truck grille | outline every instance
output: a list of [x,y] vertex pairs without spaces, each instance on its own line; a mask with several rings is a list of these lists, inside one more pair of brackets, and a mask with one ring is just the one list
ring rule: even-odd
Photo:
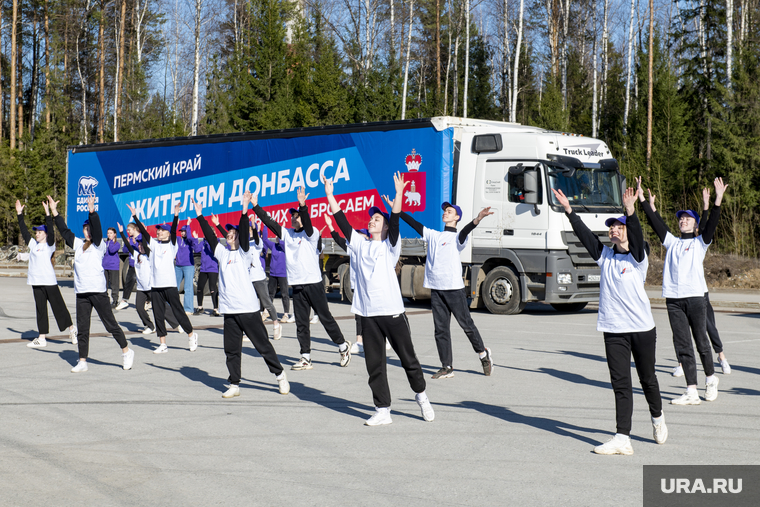
[[[562,231],[561,236],[562,240],[568,247],[568,253],[574,266],[579,269],[599,268],[577,236],[573,231]],[[607,231],[594,232],[603,244],[610,247],[613,245],[607,235]]]

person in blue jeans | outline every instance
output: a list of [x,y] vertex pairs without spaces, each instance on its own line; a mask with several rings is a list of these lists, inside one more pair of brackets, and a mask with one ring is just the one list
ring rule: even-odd
[[178,250],[175,259],[175,271],[178,291],[180,288],[180,284],[184,278],[184,310],[186,314],[191,315],[194,311],[194,305],[193,301],[194,295],[194,276],[195,272],[194,257],[194,252],[197,248],[196,243],[198,241],[194,239],[188,234],[191,221],[188,217],[187,224],[180,229],[180,237],[177,237],[177,242]]

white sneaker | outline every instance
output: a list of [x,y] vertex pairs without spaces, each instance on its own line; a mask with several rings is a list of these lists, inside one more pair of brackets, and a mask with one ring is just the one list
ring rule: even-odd
[[713,382],[706,382],[705,391],[705,401],[714,401],[718,396],[718,387],[719,381],[718,377],[714,377]]
[[46,347],[47,343],[45,337],[38,337],[33,340],[33,341],[28,343],[26,347],[33,348],[39,348]]
[[311,325],[312,324],[315,324],[319,322],[319,318],[318,315],[315,314],[310,320]]
[[346,348],[343,352],[339,350],[340,356],[340,366],[345,367],[349,365],[351,358],[351,349],[352,345],[350,341],[346,341]]
[[433,409],[426,394],[424,393],[419,393],[415,395],[415,399],[421,410],[424,421],[431,422],[435,419],[435,414]]
[[701,401],[696,390],[691,390],[687,389],[685,393],[678,398],[671,399],[670,403],[674,405],[700,405]]
[[290,385],[287,379],[285,372],[283,371],[277,378],[279,389],[280,394],[285,395],[289,394],[290,390]]
[[356,354],[363,353],[363,344],[357,342],[352,345],[351,350],[351,354]]
[[153,329],[149,327],[146,326],[142,332],[142,334],[144,334],[146,335],[155,333],[155,329]]
[[277,325],[279,326],[274,327],[273,334],[273,340],[277,340],[281,339],[282,335],[282,325]]
[[684,376],[684,372],[682,367],[680,364],[676,366],[673,371],[672,374],[673,377],[680,377]]
[[302,356],[296,364],[292,365],[291,370],[299,371],[304,370],[309,370],[313,368],[311,360],[306,358]]
[[390,412],[390,408],[376,408],[376,413],[366,421],[364,424],[368,426],[374,426],[391,424],[392,420]]
[[630,438],[620,438],[613,436],[610,440],[603,444],[595,447],[593,450],[596,454],[605,455],[615,455],[619,454],[624,455],[633,455],[633,450],[631,444]]
[[240,389],[238,385],[230,385],[229,389],[225,392],[223,393],[222,397],[225,398],[231,398],[235,397],[240,396]]
[[288,315],[287,318],[286,322],[289,323],[295,323],[295,319],[294,314],[290,314],[292,315]]
[[732,373],[731,372],[731,368],[727,360],[723,358],[720,362],[722,370],[722,373],[727,375]]
[[197,333],[193,333],[191,337],[189,339],[189,350],[192,352],[196,350],[198,346],[198,337]]
[[69,331],[70,340],[73,345],[77,345],[78,343],[78,337],[77,339],[78,330],[76,326],[73,326]]
[[119,303],[115,308],[115,310],[121,310],[127,308],[129,305],[127,301],[123,299],[119,302]]
[[86,361],[78,361],[78,362],[71,370],[72,373],[77,373],[84,372],[88,371],[88,366]]
[[158,348],[153,351],[154,354],[168,353],[168,346],[164,343],[162,343]]
[[653,433],[654,439],[657,444],[663,444],[666,442],[668,435],[668,430],[664,420],[664,414],[661,418],[661,422],[658,424],[654,423],[654,418],[652,418],[653,429]]
[[123,354],[123,369],[125,370],[129,370],[132,368],[134,359],[134,352],[132,349],[128,349],[128,352],[125,354]]

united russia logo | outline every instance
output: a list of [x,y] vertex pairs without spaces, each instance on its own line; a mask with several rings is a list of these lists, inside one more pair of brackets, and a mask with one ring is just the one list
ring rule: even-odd
[[423,211],[426,205],[425,198],[426,172],[419,172],[422,164],[422,156],[413,148],[410,153],[406,156],[405,161],[407,172],[404,176],[406,180],[410,182],[404,193],[404,198],[402,210],[408,212]]

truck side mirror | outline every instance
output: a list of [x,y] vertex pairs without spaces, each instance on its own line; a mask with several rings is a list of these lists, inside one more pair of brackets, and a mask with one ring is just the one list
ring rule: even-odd
[[537,215],[541,213],[538,207],[539,199],[539,190],[540,164],[532,168],[526,168],[523,174],[524,176],[524,203],[534,205],[534,210]]

